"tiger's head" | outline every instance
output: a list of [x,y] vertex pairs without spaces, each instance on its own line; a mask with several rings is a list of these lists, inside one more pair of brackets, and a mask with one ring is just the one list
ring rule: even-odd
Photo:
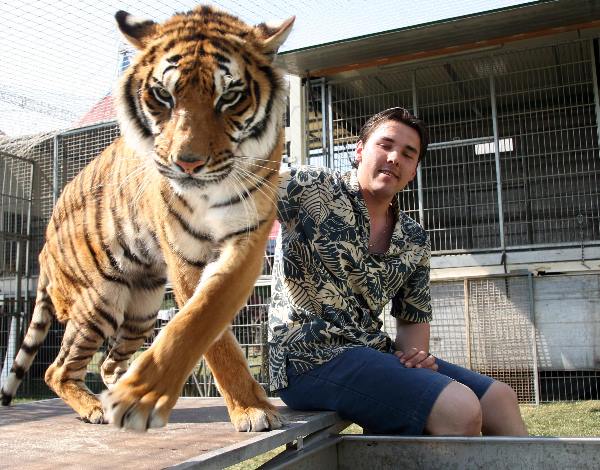
[[200,187],[223,180],[236,168],[246,168],[246,175],[267,159],[278,142],[287,89],[281,72],[273,64],[276,52],[290,33],[294,17],[276,25],[249,26],[234,16],[208,6],[201,6],[189,12],[177,14],[162,24],[140,19],[122,11],[116,14],[118,26],[126,38],[139,52],[120,82],[115,94],[118,119],[127,144],[140,154],[152,157],[160,173],[167,177],[177,189]]

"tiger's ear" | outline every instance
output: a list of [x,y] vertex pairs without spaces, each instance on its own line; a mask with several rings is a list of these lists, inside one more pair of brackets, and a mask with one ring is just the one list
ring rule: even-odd
[[121,10],[114,14],[120,30],[130,44],[131,44],[137,49],[143,49],[151,38],[152,38],[157,34],[159,25],[151,20],[135,17],[127,12]]
[[263,50],[265,53],[274,57],[280,47],[286,40],[290,33],[295,19],[295,15],[280,23],[276,24],[270,24],[262,23],[254,27],[257,29],[262,40]]

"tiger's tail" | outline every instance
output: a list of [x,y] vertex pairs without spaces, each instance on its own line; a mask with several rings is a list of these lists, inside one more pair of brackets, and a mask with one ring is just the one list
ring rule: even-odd
[[48,280],[42,268],[40,274],[35,307],[32,315],[32,319],[23,342],[15,358],[9,373],[5,381],[0,388],[0,398],[3,406],[8,406],[14,397],[18,388],[31,365],[40,347],[48,334],[49,328],[54,317],[54,307],[47,291]]

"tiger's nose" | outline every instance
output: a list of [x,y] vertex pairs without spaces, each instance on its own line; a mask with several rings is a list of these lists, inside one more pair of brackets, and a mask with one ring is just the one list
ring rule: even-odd
[[174,162],[180,168],[186,173],[191,174],[199,172],[204,165],[205,167],[207,159],[193,160],[189,158],[179,159]]

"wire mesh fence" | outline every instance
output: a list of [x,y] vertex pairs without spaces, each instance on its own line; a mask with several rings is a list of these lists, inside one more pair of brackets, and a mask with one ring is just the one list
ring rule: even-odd
[[120,134],[119,128],[116,122],[110,121],[105,123],[71,131],[57,135],[56,142],[56,148],[58,163],[57,173],[58,186],[54,191],[60,193],[64,187],[66,183],[72,179],[105,148],[109,146]]
[[[359,127],[374,112],[400,103],[412,107],[429,123],[433,142],[416,181],[399,196],[407,213],[424,224],[432,239],[434,251],[439,254],[526,246],[533,247],[598,242],[599,220],[597,172],[598,148],[595,85],[592,80],[595,63],[590,43],[579,42],[541,49],[431,65],[407,70],[394,69],[339,82],[311,81],[305,88],[307,99],[306,127],[309,162],[344,170],[350,168]],[[546,352],[550,348],[560,349],[555,331],[563,321],[546,318],[536,327],[535,296],[530,293],[528,282],[543,285],[543,278],[501,278],[432,282],[434,321],[432,328],[432,352],[448,360],[487,373],[514,386],[523,402],[598,398],[599,370],[594,362],[562,362]],[[3,292],[12,294],[0,296],[0,353],[5,375],[14,349],[19,344],[31,310],[31,286],[23,288],[18,272],[26,280],[38,273],[36,257],[43,243],[43,234],[56,198],[66,183],[119,134],[116,123],[110,122],[34,139],[15,139],[3,143],[2,224],[11,230],[1,230]],[[273,246],[270,242],[265,258],[263,278],[232,326],[257,380],[266,385],[266,337],[264,329],[270,294],[268,278],[271,272]],[[55,324],[20,392],[24,396],[38,397],[50,394],[43,381],[43,374],[58,352],[63,327]],[[216,385],[204,362],[200,362],[182,392],[189,396],[216,396]],[[103,388],[98,371],[105,352],[101,349],[88,369],[87,383],[95,392]],[[177,310],[168,294],[156,324],[158,330]],[[597,319],[591,318],[578,325],[582,328],[596,327]],[[386,329],[393,335],[395,326],[384,313]],[[25,204],[30,206],[26,230],[23,225]],[[592,338],[585,343],[594,348],[598,341]],[[15,148],[27,158],[17,158]],[[29,242],[29,249],[16,247]]]
[[531,309],[532,302],[530,288],[531,277],[507,277],[506,278],[469,280],[466,285],[467,289],[465,296],[467,304],[468,338],[469,343],[467,352],[469,367],[509,384],[516,391],[520,401],[527,403],[535,403],[537,399],[536,362],[534,336],[534,318]]
[[324,163],[341,171],[349,168],[360,127],[372,114],[392,106],[403,106],[412,110],[428,124],[431,142],[427,156],[420,166],[418,178],[400,194],[402,208],[424,226],[431,237],[434,253],[443,253],[578,243],[598,240],[600,228],[597,87],[594,79],[597,62],[593,41],[577,41],[532,49],[482,55],[469,59],[442,60],[421,66],[395,66],[343,79],[315,82],[308,86],[309,162]]
[[[2,374],[6,375],[21,342],[30,319],[36,275],[40,272],[37,257],[43,244],[45,229],[51,215],[53,204],[66,184],[120,134],[117,123],[109,121],[52,135],[42,135],[31,138],[7,139],[0,142],[0,148],[14,153],[0,152],[0,164],[4,170],[0,205],[3,218],[0,222],[0,239],[2,270],[0,278],[0,354],[2,358]],[[262,274],[247,304],[234,320],[232,328],[248,360],[252,375],[262,384],[266,384],[264,360],[266,337],[265,327],[269,295],[268,278],[271,274],[274,243],[272,236],[267,245]],[[19,390],[23,396],[34,397],[53,396],[43,381],[44,372],[57,355],[64,330],[63,325],[53,321],[47,339],[40,349],[30,372]],[[200,361],[182,392],[187,396],[218,396],[215,381],[205,363]],[[98,392],[104,388],[100,375],[100,366],[105,357],[107,346],[106,343],[94,356],[88,367],[86,383],[91,390]],[[148,347],[160,329],[177,312],[172,293],[167,291],[156,325],[155,333],[144,346]],[[13,153],[25,154],[28,158],[17,156]],[[31,255],[26,250],[26,246],[31,246]]]
[[0,277],[9,276],[17,276],[25,273],[27,253],[30,248],[29,239],[31,228],[32,193],[34,184],[34,162],[26,159],[15,158],[5,153],[0,152],[0,166],[1,170],[0,191],[0,205],[2,209],[0,215]]
[[[597,335],[590,341],[584,341],[583,329],[592,329],[591,336],[598,327],[598,319],[588,317],[589,312],[572,310],[568,317],[561,315],[564,305],[549,307],[549,300],[554,296],[568,297],[567,290],[572,292],[565,305],[589,302],[600,293],[597,285],[600,274],[581,274],[554,276],[550,279],[528,275],[499,276],[484,278],[431,282],[433,316],[430,347],[435,356],[490,376],[511,385],[516,392],[521,403],[532,403],[574,400],[600,399],[600,370],[591,358],[597,345]],[[395,321],[386,309],[383,314],[385,330],[393,337],[396,331]],[[573,335],[567,340],[561,341],[568,329],[573,329]],[[569,343],[574,343],[578,348],[573,348]],[[551,344],[551,351],[546,347]]]

